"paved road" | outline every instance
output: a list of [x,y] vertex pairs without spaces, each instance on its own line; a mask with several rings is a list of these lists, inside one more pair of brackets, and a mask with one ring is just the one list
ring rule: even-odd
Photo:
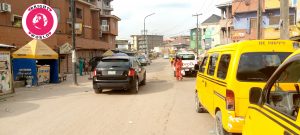
[[94,94],[91,83],[86,77],[79,78],[80,82],[80,86],[74,86],[69,82],[65,82],[59,85],[51,85],[27,89],[18,89],[16,93],[10,97],[0,100],[0,135],[211,135],[214,126],[213,118],[207,114],[199,114],[194,111],[194,92],[195,78],[184,78],[184,80],[179,82],[174,79],[168,60],[158,59],[152,65],[147,67],[147,82],[146,86],[142,86],[138,94],[130,94],[124,91],[104,91],[104,93],[99,95]]

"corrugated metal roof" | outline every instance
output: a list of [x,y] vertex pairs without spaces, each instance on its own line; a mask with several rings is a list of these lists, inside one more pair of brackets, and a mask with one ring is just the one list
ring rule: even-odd
[[217,15],[214,14],[212,15],[201,24],[217,23],[221,20],[221,17]]

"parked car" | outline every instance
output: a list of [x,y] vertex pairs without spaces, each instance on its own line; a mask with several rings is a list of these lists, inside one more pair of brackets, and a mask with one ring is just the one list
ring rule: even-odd
[[111,57],[107,57],[103,58],[97,66],[94,72],[93,82],[93,86],[95,93],[102,93],[103,88],[104,89],[120,89],[129,90],[134,93],[138,93],[139,89],[139,85],[145,85],[146,83],[146,71],[144,67],[143,67],[135,57],[125,56],[109,56]]
[[151,64],[151,60],[144,55],[140,55],[138,56],[137,57],[139,61],[140,61],[143,66],[150,65]]
[[138,61],[140,62],[142,66],[147,66],[148,64],[148,62],[145,57],[138,57]]
[[293,135],[300,134],[300,117],[299,113],[300,103],[300,92],[299,88],[300,82],[300,49],[294,53],[276,70],[263,89],[254,86],[253,84],[250,93],[249,102],[250,102],[245,119],[245,124],[243,130],[243,135]]
[[[195,102],[197,112],[208,112],[215,118],[216,128],[216,133],[220,135],[225,135],[231,133],[242,133],[243,126],[249,103],[249,91],[252,86],[263,87],[271,75],[288,56],[296,50],[294,46],[295,42],[286,40],[251,40],[249,41],[244,41],[216,47],[208,51],[208,52],[201,63],[200,66],[196,65],[195,68],[198,72],[196,81]],[[264,125],[262,125],[265,129],[269,129]]]

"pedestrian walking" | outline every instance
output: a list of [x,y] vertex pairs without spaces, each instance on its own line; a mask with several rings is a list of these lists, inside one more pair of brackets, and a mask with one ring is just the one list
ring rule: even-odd
[[182,59],[179,55],[176,59],[175,64],[176,78],[178,80],[182,80],[183,79],[181,71],[182,70],[183,62],[182,64]]

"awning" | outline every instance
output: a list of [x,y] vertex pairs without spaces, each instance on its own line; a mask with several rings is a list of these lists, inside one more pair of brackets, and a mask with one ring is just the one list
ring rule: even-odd
[[16,51],[12,54],[13,58],[21,58],[38,59],[58,59],[58,54],[53,50],[49,47],[43,42],[40,40],[33,40],[27,44]]
[[3,44],[0,44],[0,48],[17,48],[15,46]]

